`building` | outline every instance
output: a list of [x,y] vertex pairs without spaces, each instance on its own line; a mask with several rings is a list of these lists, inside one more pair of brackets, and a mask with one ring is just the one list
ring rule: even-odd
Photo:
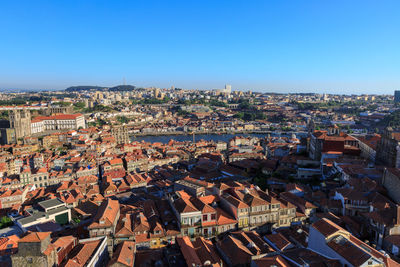
[[212,184],[207,182],[189,177],[186,177],[180,180],[179,180],[174,183],[174,190],[177,191],[183,190],[188,193],[194,196],[204,196],[208,194],[209,194],[210,190],[211,190]]
[[188,236],[183,236],[176,239],[178,245],[186,262],[187,266],[204,266],[223,267],[223,261],[218,254],[215,245],[209,240],[207,240],[202,237],[198,237],[192,242]]
[[14,205],[22,204],[25,200],[26,198],[26,194],[30,191],[32,187],[31,186],[27,186],[21,190],[20,189],[12,190],[7,188],[5,191],[0,191],[0,208],[4,209],[6,208],[10,208]]
[[342,265],[347,266],[377,266],[398,266],[398,264],[385,255],[355,237],[347,231],[326,218],[323,218],[313,224],[310,228],[308,243],[308,248],[328,258],[335,259],[339,259]]
[[384,172],[382,180],[382,184],[386,189],[387,190],[389,195],[396,203],[400,203],[400,189],[399,191],[400,185],[400,170],[396,168],[388,168],[384,170]]
[[86,267],[98,267],[105,266],[109,259],[108,248],[107,244],[108,242],[107,237],[99,237],[95,238],[82,239],[79,242],[72,250],[68,255],[67,262],[63,266]]
[[381,137],[379,134],[372,134],[374,135],[370,135],[360,136],[356,138],[358,141],[358,147],[360,148],[361,152],[361,156],[373,162],[375,162],[376,158],[376,150],[377,146],[380,141]]
[[44,131],[59,130],[72,130],[72,129],[76,130],[80,128],[86,128],[85,117],[81,114],[57,114],[59,115],[47,116],[40,116],[35,118],[32,124],[30,122],[30,132],[31,128],[36,133],[40,132],[40,130]]
[[123,241],[122,243],[118,244],[116,248],[112,258],[108,264],[109,267],[133,267],[134,265],[135,260],[136,246],[134,242],[132,241]]
[[394,93],[394,101],[395,103],[399,103],[400,101],[400,90],[395,90]]
[[31,133],[34,134],[40,133],[44,131],[45,131],[45,126],[44,121],[40,119],[35,118],[31,120]]
[[24,137],[32,135],[31,134],[31,115],[29,110],[25,109],[21,110],[12,110],[9,115],[10,127],[10,128],[15,129],[15,137],[17,140]]
[[400,152],[399,154],[400,146],[400,132],[394,132],[393,128],[389,127],[385,129],[385,130],[377,146],[376,157],[376,163],[385,165],[389,167],[400,168]]
[[315,131],[312,133],[310,138],[309,153],[310,158],[314,160],[321,160],[322,153],[329,152],[338,152],[349,155],[353,155],[358,156],[361,152],[358,146],[358,141],[353,137],[340,131],[337,125],[333,125],[328,128],[328,131]]
[[16,133],[15,129],[11,128],[0,128],[0,143],[3,144],[16,144],[17,142]]
[[237,232],[233,232],[226,236],[216,243],[217,250],[220,254],[222,259],[226,262],[228,266],[249,266],[250,261],[265,257],[268,254],[275,252],[273,248],[268,245],[255,231],[239,231]]
[[73,108],[72,105],[68,105],[70,106],[52,106],[47,109],[46,112],[48,115],[57,114],[71,114],[73,112]]
[[126,144],[130,143],[128,130],[127,126],[123,125],[119,125],[121,126],[112,126],[111,131],[112,135],[114,138],[117,144]]
[[33,184],[37,187],[45,187],[50,184],[49,175],[49,174],[46,168],[39,168],[41,169],[36,169],[32,171],[30,170],[32,169],[24,169],[20,174],[20,180],[21,184],[25,185],[29,184]]
[[227,84],[226,84],[224,89],[223,92],[227,94],[230,94],[231,92],[231,85]]
[[56,198],[39,202],[37,208],[30,208],[25,211],[30,215],[16,220],[16,224],[23,230],[30,226],[34,225],[53,221],[59,224],[65,224],[71,222],[71,210],[65,205],[67,204]]
[[51,232],[30,232],[18,241],[18,252],[11,256],[12,262],[12,266],[19,267],[49,266],[59,266],[63,260],[67,257],[68,253],[76,246],[77,242],[76,238],[71,236],[65,236],[52,240],[51,239]]
[[120,206],[118,200],[107,199],[103,201],[98,210],[92,222],[88,227],[90,237],[106,236],[108,241],[107,241],[110,253],[112,253],[113,248],[114,244],[113,236],[115,236],[117,223],[120,217]]

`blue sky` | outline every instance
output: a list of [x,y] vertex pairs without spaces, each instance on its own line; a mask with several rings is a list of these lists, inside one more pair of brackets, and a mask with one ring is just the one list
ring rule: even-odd
[[44,1],[37,0],[17,1],[0,1],[0,88],[25,88],[62,89],[74,85],[101,85],[108,86],[121,84],[124,77],[127,83],[139,86],[175,87],[205,89],[220,88],[227,82],[235,89],[260,91],[291,92],[357,93],[392,93],[400,87],[400,1],[372,0],[304,0],[224,1],[220,0],[182,1],[122,1],[117,0],[99,1],[60,0]]

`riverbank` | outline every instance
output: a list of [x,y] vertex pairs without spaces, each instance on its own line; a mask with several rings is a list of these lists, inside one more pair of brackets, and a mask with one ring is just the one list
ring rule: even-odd
[[[218,142],[219,141],[228,142],[232,138],[236,136],[255,137],[260,138],[264,138],[269,134],[261,133],[247,133],[239,132],[241,133],[219,134],[194,134],[194,138],[192,134],[185,134],[171,135],[173,134],[165,135],[151,135],[135,136],[131,136],[131,141],[139,141],[139,142],[143,141],[151,143],[162,143],[167,144],[170,140],[174,140],[179,142],[192,141],[190,142],[196,141],[194,142],[201,140]],[[282,133],[280,134],[272,132],[270,136],[278,136],[291,137],[292,133]],[[294,134],[299,137],[307,133],[299,132]]]
[[307,132],[299,131],[286,131],[288,132],[282,131],[199,131],[192,133],[193,132],[176,131],[174,132],[155,132],[141,133],[143,132],[137,133],[130,133],[128,134],[132,137],[154,136],[169,136],[184,135],[188,135],[192,136],[193,134],[198,135],[224,135],[228,134],[233,135],[241,135],[258,134],[262,134],[266,135],[270,134],[272,136],[290,135],[294,134],[298,135],[299,133],[300,135],[307,134]]

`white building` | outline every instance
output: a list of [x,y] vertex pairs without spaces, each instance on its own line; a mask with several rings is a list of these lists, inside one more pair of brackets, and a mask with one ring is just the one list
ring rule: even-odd
[[85,128],[86,126],[85,119],[82,114],[58,114],[60,115],[46,116],[39,116],[32,120],[31,125],[31,129],[32,133],[38,133],[49,130],[64,130],[79,129],[80,127]]
[[34,134],[43,132],[45,129],[44,121],[39,119],[32,119],[31,122],[31,134]]

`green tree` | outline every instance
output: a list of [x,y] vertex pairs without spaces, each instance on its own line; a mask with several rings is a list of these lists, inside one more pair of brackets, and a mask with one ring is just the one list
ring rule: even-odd
[[122,124],[126,123],[124,124],[126,124],[130,121],[129,120],[126,116],[117,116],[117,120]]
[[78,102],[73,104],[74,108],[74,110],[81,110],[85,108],[85,103],[83,102]]
[[53,105],[64,107],[72,105],[70,104],[72,103],[61,101],[57,102],[54,102]]
[[12,219],[6,216],[4,216],[0,218],[0,229],[8,227],[13,225],[13,221],[11,220]]

